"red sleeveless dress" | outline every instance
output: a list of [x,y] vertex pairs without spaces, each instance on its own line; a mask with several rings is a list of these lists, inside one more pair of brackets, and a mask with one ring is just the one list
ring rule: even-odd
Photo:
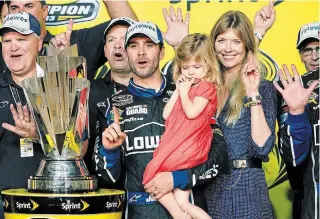
[[188,169],[201,164],[207,160],[209,151],[211,146],[212,136],[212,132],[210,122],[211,117],[215,114],[217,106],[217,98],[215,86],[213,83],[200,81],[197,85],[191,87],[189,93],[189,97],[192,101],[196,96],[200,96],[209,100],[208,104],[199,116],[194,119],[190,119],[185,115],[180,98],[176,101],[171,113],[164,124],[166,128],[158,147],[154,150],[153,158],[146,167],[143,178],[143,185],[151,181],[158,172],[170,172],[178,170]]

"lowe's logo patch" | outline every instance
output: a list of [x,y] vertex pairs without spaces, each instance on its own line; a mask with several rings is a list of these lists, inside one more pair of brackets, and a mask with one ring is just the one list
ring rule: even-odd
[[56,26],[64,24],[68,24],[70,18],[71,19],[72,18],[74,23],[78,23],[88,21],[90,21],[96,18],[99,10],[99,2],[96,0],[89,1],[83,0],[79,0],[74,2],[63,4],[48,4],[48,15],[46,19],[46,25],[49,26]]

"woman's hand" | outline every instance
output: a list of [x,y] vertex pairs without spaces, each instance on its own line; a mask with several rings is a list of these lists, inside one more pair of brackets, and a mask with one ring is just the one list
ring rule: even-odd
[[243,67],[241,71],[241,77],[246,91],[246,95],[249,97],[251,97],[255,96],[259,94],[258,87],[259,89],[260,79],[260,73],[257,66],[257,62],[255,58],[251,52],[249,52],[248,57],[248,61]]

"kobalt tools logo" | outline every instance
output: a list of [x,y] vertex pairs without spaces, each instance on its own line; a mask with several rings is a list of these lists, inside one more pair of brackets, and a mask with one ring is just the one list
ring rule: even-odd
[[46,25],[49,26],[56,26],[64,24],[67,24],[71,18],[73,19],[74,23],[84,22],[86,21],[90,21],[96,18],[99,10],[99,2],[96,0],[86,1],[88,0],[80,0],[65,4],[48,4],[48,15],[46,19]]
[[39,207],[38,203],[37,203],[31,199],[30,198],[30,202],[18,202],[17,200],[16,204],[16,208],[20,210],[21,209],[30,209],[28,210],[33,211]]

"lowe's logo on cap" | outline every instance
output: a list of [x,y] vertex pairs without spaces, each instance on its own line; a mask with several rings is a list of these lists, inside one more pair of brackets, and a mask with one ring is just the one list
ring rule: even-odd
[[3,25],[0,29],[0,35],[2,35],[5,29],[11,29],[20,33],[23,35],[28,35],[32,33],[36,33],[39,37],[41,34],[41,29],[39,21],[32,15],[28,13],[24,12],[13,14],[8,14],[5,18],[3,24]]
[[134,35],[139,34],[143,34],[150,38],[154,43],[158,44],[163,44],[163,41],[162,34],[159,28],[154,24],[150,22],[136,22],[135,24],[130,26],[127,31],[125,39],[125,46],[127,46],[129,39],[133,37]]
[[120,17],[118,18],[112,19],[109,23],[109,24],[106,28],[104,32],[104,40],[109,30],[113,27],[117,25],[131,26],[132,25],[137,22],[127,17]]
[[303,26],[301,28],[299,31],[297,43],[297,49],[301,44],[302,42],[308,39],[314,39],[319,40],[320,30],[320,22],[313,22],[315,23],[310,23]]

